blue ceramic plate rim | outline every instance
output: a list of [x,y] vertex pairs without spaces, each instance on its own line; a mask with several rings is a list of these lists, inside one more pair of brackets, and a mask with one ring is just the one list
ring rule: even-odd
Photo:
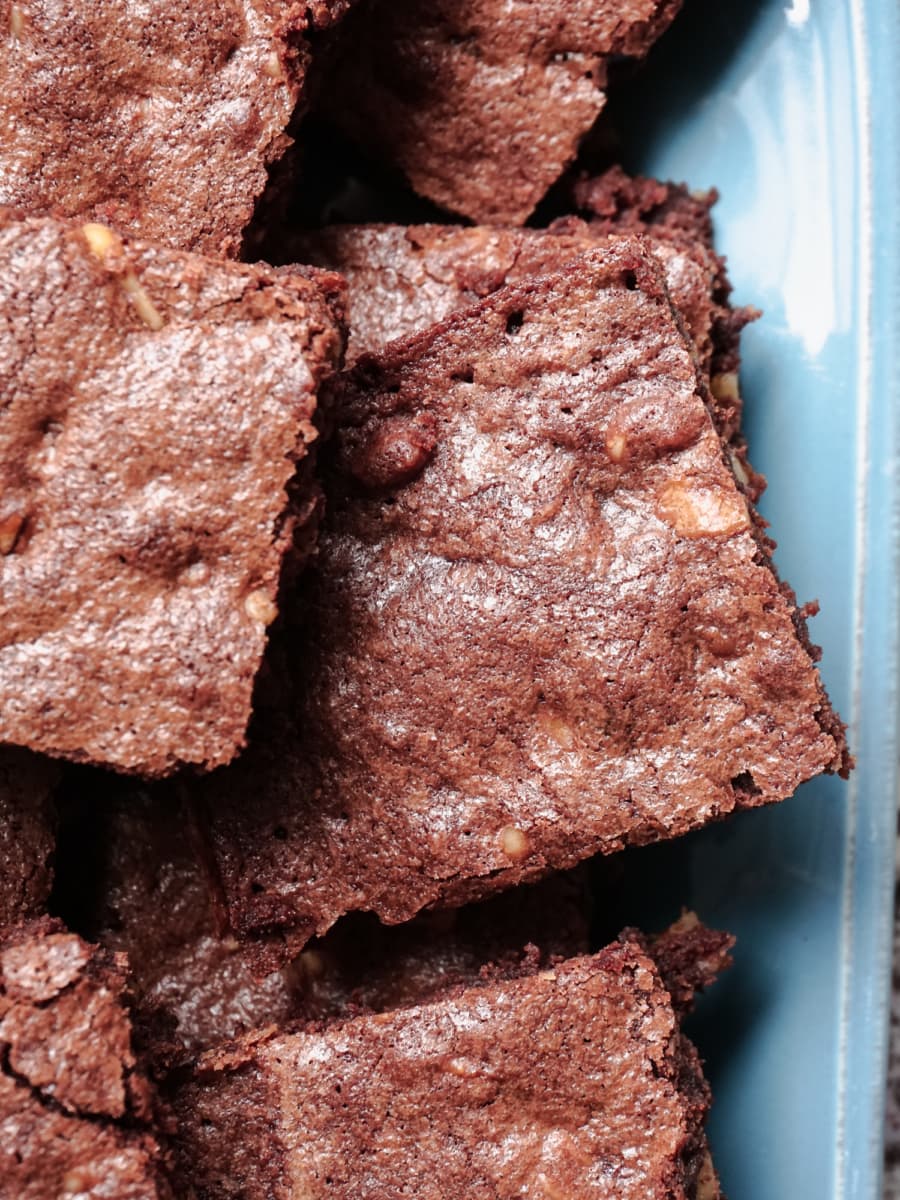
[[891,991],[894,892],[900,705],[898,701],[900,602],[900,496],[898,485],[900,378],[900,223],[895,199],[900,195],[900,9],[890,0],[854,0],[851,9],[855,68],[857,148],[862,169],[858,183],[860,210],[857,292],[861,335],[857,367],[858,487],[856,508],[857,552],[852,700],[849,734],[860,764],[850,779],[848,834],[845,851],[836,1198],[876,1198],[881,1194],[884,1147],[884,1103]]
[[889,1028],[900,719],[900,487],[898,481],[900,386],[900,7],[895,0],[736,0],[726,8],[711,0],[686,0],[685,12],[651,57],[645,76],[619,107],[627,167],[701,187],[717,182],[723,195],[715,211],[718,247],[729,257],[737,301],[761,303],[765,319],[747,331],[742,374],[751,458],[771,479],[763,504],[780,545],[776,561],[803,597],[820,595],[824,612],[811,631],[824,646],[823,674],[845,720],[858,765],[848,784],[819,779],[783,807],[735,817],[726,828],[702,831],[657,854],[648,867],[651,903],[641,919],[657,923],[672,916],[672,902],[693,904],[705,919],[736,930],[735,972],[705,999],[692,1032],[706,1057],[716,1097],[710,1139],[729,1195],[879,1200],[883,1176],[885,1079]]

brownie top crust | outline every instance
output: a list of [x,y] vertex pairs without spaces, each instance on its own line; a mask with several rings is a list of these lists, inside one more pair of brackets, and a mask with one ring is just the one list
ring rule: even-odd
[[0,304],[8,321],[0,332],[0,740],[146,775],[165,774],[182,762],[207,767],[228,761],[241,746],[250,710],[252,684],[274,616],[281,561],[293,537],[316,509],[313,485],[289,500],[287,488],[316,433],[313,423],[318,385],[338,365],[343,341],[332,303],[316,282],[285,271],[223,263],[138,242],[124,242],[102,225],[10,218],[0,221]]
[[303,628],[289,645],[299,697],[264,714],[243,762],[206,780],[202,789],[234,929],[245,934],[289,930],[300,944],[349,910],[370,909],[392,923],[432,904],[456,905],[603,851],[677,835],[736,809],[785,798],[807,777],[846,766],[844,741],[799,626],[800,615],[772,571],[748,502],[723,460],[723,449],[700,391],[692,353],[671,308],[655,258],[643,244],[622,238],[574,261],[561,271],[508,287],[417,337],[390,345],[337,380],[330,402],[338,431],[324,466],[329,507],[316,561],[304,589]]
[[643,56],[680,8],[680,0],[639,0],[537,4],[524,0],[445,0],[426,5],[410,0],[373,0],[350,15],[323,93],[322,111],[369,152],[402,171],[416,191],[443,207],[485,224],[522,224],[575,155],[581,138],[604,107],[608,60],[613,56]]
[[[376,353],[391,341],[424,331],[456,310],[471,306],[508,283],[521,282],[529,276],[557,272],[568,262],[608,240],[609,232],[571,216],[545,230],[450,226],[338,225],[294,238],[289,247],[298,259],[340,272],[347,279],[350,322],[348,362],[365,353]],[[701,238],[679,244],[668,238],[654,238],[652,225],[641,231],[650,235],[653,252],[661,263],[668,292],[696,349],[698,359],[715,392],[724,389],[717,367],[716,327],[725,320],[743,325],[747,310],[733,310],[720,295],[720,262]],[[739,425],[740,405],[716,403],[716,414],[723,437],[730,437]],[[731,358],[729,368],[735,371],[737,363]]]
[[170,1195],[163,1173],[163,1156],[155,1137],[140,1128],[150,1117],[149,1087],[136,1068],[130,1040],[130,1021],[122,999],[126,984],[125,960],[91,946],[53,921],[46,919],[7,930],[0,945],[0,1043],[3,1064],[0,1075],[0,1196],[18,1200],[46,1200],[47,1196],[77,1195],[88,1200],[162,1200]]
[[631,1200],[694,1198],[694,1159],[709,1099],[693,1049],[684,1044],[669,999],[652,961],[634,942],[621,942],[592,957],[573,960],[524,979],[486,984],[430,1004],[356,1019],[310,1034],[264,1035],[231,1052],[209,1056],[176,1096],[183,1156],[200,1196],[277,1200],[351,1197],[379,1200],[397,1196],[510,1198],[528,1196]]
[[235,257],[256,199],[265,186],[267,168],[290,145],[286,130],[303,92],[313,38],[347,7],[347,2],[307,4],[252,0],[223,0],[182,6],[126,0],[72,7],[42,0],[16,0],[3,6],[0,66],[0,122],[4,130],[0,159],[0,204],[106,222],[123,231],[179,248]]

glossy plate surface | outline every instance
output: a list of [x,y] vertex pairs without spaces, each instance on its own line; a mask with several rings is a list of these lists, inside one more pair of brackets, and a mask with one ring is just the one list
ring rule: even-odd
[[836,779],[815,781],[782,806],[746,815],[675,844],[630,853],[629,919],[667,920],[686,896],[707,921],[739,934],[735,969],[705,999],[693,1025],[717,1097],[710,1136],[728,1200],[876,1200],[879,1195],[897,794],[898,657],[897,550],[898,291],[900,287],[899,7],[895,0],[794,0],[787,6],[762,0],[689,0],[683,15],[656,50],[643,79],[627,86],[617,105],[632,168],[722,192],[715,214],[719,247],[728,257],[736,301],[760,306],[766,316],[746,333],[743,380],[752,461],[770,480],[761,508],[780,547],[775,560],[802,600],[818,596],[823,607],[811,634],[824,648],[822,670],[834,702],[846,720],[859,765],[849,784]]

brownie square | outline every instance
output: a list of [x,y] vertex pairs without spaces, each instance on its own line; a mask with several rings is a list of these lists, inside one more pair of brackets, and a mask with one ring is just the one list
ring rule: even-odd
[[266,186],[267,170],[291,144],[286,130],[298,104],[306,100],[306,78],[315,41],[349,5],[343,0],[301,5],[244,0],[159,7],[127,0],[111,5],[54,6],[39,0],[18,0],[9,7],[0,66],[0,122],[5,130],[0,155],[0,204],[110,223],[119,230],[170,246],[236,257],[256,200]]
[[484,224],[522,224],[576,154],[580,141],[604,106],[609,62],[615,57],[643,57],[680,8],[680,0],[641,0],[537,4],[524,0],[444,0],[426,5],[413,0],[373,0],[350,14],[320,101],[323,112],[368,152],[402,171],[416,191],[441,206]]
[[219,262],[138,242],[123,242],[103,226],[9,217],[0,224],[0,302],[7,320],[0,334],[0,494],[0,741],[148,775],[165,774],[184,762],[207,768],[229,761],[243,744],[254,679],[275,614],[281,561],[293,537],[309,539],[318,499],[313,480],[294,473],[314,438],[317,386],[340,361],[342,337],[332,298],[312,280],[291,272]]
[[710,1097],[695,1050],[682,1035],[667,992],[651,959],[635,941],[623,940],[592,957],[576,959],[523,979],[490,983],[427,1004],[332,1025],[317,1033],[268,1033],[202,1061],[194,1077],[175,1091],[181,1161],[187,1178],[202,1197],[284,1200],[293,1197],[366,1200],[400,1197],[578,1197],[617,1200],[720,1195],[702,1131]]
[[45,1200],[51,1196],[76,1195],[91,1200],[114,1196],[118,1200],[164,1200],[171,1195],[163,1173],[163,1155],[157,1140],[147,1129],[151,1098],[147,1083],[138,1072],[130,1043],[130,1021],[122,999],[125,988],[124,961],[81,940],[47,919],[8,930],[0,944],[0,1131],[0,1194],[19,1200]]
[[128,955],[135,1030],[142,1051],[156,1063],[177,1062],[258,1028],[319,1021],[365,1009],[381,1010],[425,1000],[463,982],[477,981],[483,972],[524,973],[588,950],[588,899],[584,872],[576,870],[460,910],[423,915],[399,928],[384,927],[370,913],[348,918],[286,966],[270,972],[253,945],[238,941],[228,929],[212,858],[205,841],[202,816],[182,787],[143,787],[83,772],[77,787],[72,780],[62,798],[56,906],[71,926],[109,950]]
[[243,935],[285,938],[293,951],[349,910],[370,910],[393,924],[430,905],[455,906],[603,852],[679,835],[740,809],[783,799],[814,774],[848,767],[843,728],[828,703],[794,598],[774,574],[752,507],[726,464],[692,356],[651,251],[636,240],[618,239],[549,274],[505,288],[415,337],[388,346],[336,380],[329,403],[338,432],[324,464],[328,511],[317,556],[303,590],[302,626],[287,637],[298,694],[262,713],[245,759],[200,786],[233,928]]
[[57,817],[52,797],[60,773],[56,764],[30,752],[16,748],[0,748],[0,929],[40,916],[45,912],[53,880],[53,858],[55,849]]

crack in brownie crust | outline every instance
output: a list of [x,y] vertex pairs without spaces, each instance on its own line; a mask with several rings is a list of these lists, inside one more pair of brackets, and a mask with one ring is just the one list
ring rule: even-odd
[[286,271],[222,263],[137,242],[124,243],[103,226],[9,219],[0,222],[0,303],[9,322],[0,333],[0,524],[8,533],[0,563],[0,740],[142,774],[165,774],[183,762],[209,767],[228,761],[243,744],[253,682],[274,617],[281,562],[293,536],[316,514],[317,494],[310,479],[306,496],[287,495],[296,467],[317,435],[313,423],[318,385],[339,363],[343,339],[329,300],[316,283]]
[[137,1070],[130,1042],[130,1022],[122,1001],[126,983],[124,959],[88,945],[54,921],[44,919],[9,930],[0,944],[0,1148],[0,1196],[5,1200],[47,1200],[48,1196],[76,1195],[87,1200],[165,1200],[171,1195],[163,1176],[163,1155],[155,1138],[143,1127],[150,1117],[151,1094],[147,1083]]

